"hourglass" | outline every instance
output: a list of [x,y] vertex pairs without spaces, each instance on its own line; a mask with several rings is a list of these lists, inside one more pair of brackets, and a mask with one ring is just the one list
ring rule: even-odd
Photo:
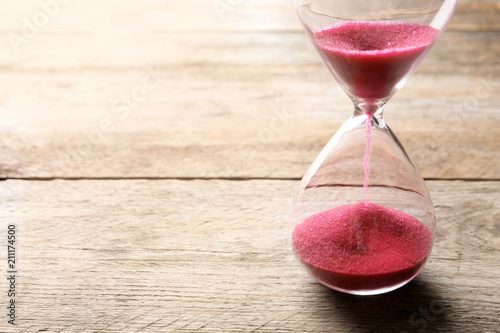
[[325,286],[347,293],[362,295],[380,294],[400,287],[413,279],[422,269],[430,254],[434,236],[435,220],[432,202],[424,181],[399,140],[383,120],[383,109],[387,102],[404,84],[428,53],[447,25],[455,8],[457,0],[402,0],[394,1],[372,0],[296,0],[296,6],[302,25],[330,72],[354,103],[354,113],[341,127],[324,148],[304,176],[295,195],[289,224],[292,247],[297,258],[308,273]]

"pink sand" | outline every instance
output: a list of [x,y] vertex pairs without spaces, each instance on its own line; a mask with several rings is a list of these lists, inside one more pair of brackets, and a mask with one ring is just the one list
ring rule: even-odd
[[331,286],[348,290],[367,290],[388,287],[411,279],[422,267],[431,249],[432,239],[431,233],[428,228],[416,219],[402,212],[371,203],[357,203],[334,208],[309,217],[295,228],[292,235],[292,241],[295,252],[308,271],[319,280]]
[[375,22],[364,21],[360,22],[345,22],[320,29],[314,32],[315,43],[324,54],[326,58],[340,79],[350,87],[353,94],[360,98],[371,100],[381,99],[389,96],[394,87],[406,76],[419,56],[434,43],[439,31],[429,26],[405,22]]
[[370,178],[370,166],[369,162],[371,154],[371,132],[372,126],[371,122],[374,115],[368,113],[366,123],[366,146],[365,150],[364,169],[365,174],[364,175],[364,185],[365,201],[367,204],[370,200],[369,180]]

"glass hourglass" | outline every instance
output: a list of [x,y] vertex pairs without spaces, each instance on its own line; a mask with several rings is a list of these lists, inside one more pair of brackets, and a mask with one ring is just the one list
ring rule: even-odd
[[380,294],[400,287],[413,279],[422,269],[430,254],[434,236],[435,218],[431,199],[423,179],[400,142],[383,119],[383,109],[387,102],[404,84],[428,53],[447,25],[454,11],[457,0],[402,0],[394,1],[372,0],[296,0],[297,12],[307,35],[314,45],[330,72],[354,103],[354,113],[341,127],[324,148],[304,176],[295,195],[289,225],[292,247],[297,258],[308,273],[325,286],[347,293],[362,295]]

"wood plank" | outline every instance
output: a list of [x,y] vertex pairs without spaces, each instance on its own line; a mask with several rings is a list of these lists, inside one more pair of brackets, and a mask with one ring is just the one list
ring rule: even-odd
[[459,1],[457,8],[449,25],[448,29],[462,31],[500,31],[500,22],[498,19],[500,12],[500,1]]
[[[195,32],[187,34],[173,33],[160,33],[150,34],[144,31],[128,32],[125,37],[116,33],[112,35],[102,34],[84,34],[70,35],[62,33],[41,35],[15,52],[9,46],[6,38],[0,38],[0,45],[7,51],[0,55],[0,72],[4,75],[28,71],[40,74],[54,74],[62,71],[76,73],[83,71],[101,72],[103,76],[110,71],[137,69],[141,70],[150,67],[161,67],[169,71],[175,71],[186,66],[200,67],[205,66],[308,66],[320,64],[320,59],[303,32],[260,33],[252,32],[221,32],[209,33]],[[498,62],[500,31],[476,32],[450,32],[444,33],[420,70],[462,74],[490,73],[492,68],[498,68]]]
[[[299,266],[289,248],[286,221],[292,191],[298,182],[265,180],[243,181],[122,180],[118,181],[52,181],[42,182],[10,180],[0,183],[1,202],[0,230],[5,233],[7,224],[16,223],[18,232],[18,331],[79,332],[182,332],[353,332],[416,332],[423,329],[434,332],[494,332],[499,324],[498,275],[500,271],[497,252],[499,247],[500,182],[428,181],[438,221],[432,257],[425,269],[413,283],[392,293],[373,297],[355,297],[331,291],[314,282]],[[0,290],[7,290],[6,279],[0,279]],[[0,237],[0,247],[5,248],[6,237]],[[5,251],[0,251],[0,261],[5,262]],[[6,297],[1,297],[0,304],[4,309]]]
[[[2,121],[0,125],[0,175],[5,178],[153,177],[257,177],[300,178],[324,145],[351,112],[351,103],[322,67],[318,65],[295,67],[197,67],[168,72],[158,87],[148,91],[143,102],[135,104],[116,104],[122,94],[129,95],[142,83],[148,71],[110,72],[104,77],[98,72],[37,74],[23,73],[5,77],[2,83],[6,92],[0,114]],[[500,160],[499,121],[500,95],[495,93],[500,87],[498,74],[480,76],[428,73],[416,74],[387,107],[386,118],[405,145],[425,178],[471,178],[496,179]]]
[[[8,0],[1,0],[0,5],[4,9],[5,19],[0,22],[0,30],[9,33],[22,33],[27,24],[26,20],[34,24],[38,35],[68,33],[72,35],[84,34],[105,35],[112,35],[142,31],[150,33],[164,32],[221,31],[302,31],[292,0],[276,0],[271,2],[262,0],[245,1],[241,0],[186,0],[181,3],[171,1],[151,0],[128,2],[126,6],[120,0],[109,0],[105,2],[94,0],[55,1],[68,4],[52,5],[50,10],[44,10],[38,1],[26,1],[15,4]],[[500,23],[498,19],[500,12],[500,4],[498,0],[488,1],[460,0],[454,17],[450,23],[449,31],[500,31]],[[41,17],[45,11],[51,14],[46,23]]]
[[[350,103],[329,77],[302,32],[284,24],[286,33],[252,33],[249,24],[246,30],[236,30],[226,25],[221,29],[207,16],[207,22],[183,34],[172,28],[173,17],[188,17],[180,26],[194,17],[198,19],[209,10],[206,5],[194,9],[151,1],[121,8],[116,1],[103,4],[73,1],[16,54],[8,44],[8,38],[0,38],[6,51],[1,57],[0,78],[2,85],[0,115],[0,178],[161,177],[265,177],[300,178],[321,148],[350,113]],[[404,142],[426,178],[496,178],[499,155],[497,130],[499,99],[498,32],[447,32],[414,78],[387,108],[387,119]],[[26,12],[35,13],[39,5],[31,3],[24,6],[5,6],[13,11],[0,27],[2,35],[13,33]],[[149,69],[160,68],[162,79],[158,88],[152,80],[142,103],[117,104],[123,95],[141,92]],[[282,15],[292,4],[287,1],[267,5],[263,2],[241,4],[241,9],[255,19],[258,7],[266,15]],[[464,2],[470,12],[497,8],[489,3]],[[288,22],[285,14],[281,20],[262,19],[271,22]],[[151,24],[145,24],[145,15],[149,15]]]

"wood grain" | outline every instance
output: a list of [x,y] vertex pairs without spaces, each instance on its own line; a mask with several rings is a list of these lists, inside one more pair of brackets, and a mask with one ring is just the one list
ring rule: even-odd
[[[18,225],[19,271],[19,332],[212,332],[416,332],[423,328],[433,332],[493,332],[498,328],[500,305],[498,298],[500,267],[497,254],[500,244],[499,182],[432,181],[428,183],[434,201],[438,223],[432,258],[417,280],[392,293],[374,297],[354,297],[331,291],[314,282],[297,263],[289,247],[286,218],[296,181],[142,180],[99,181],[95,180],[42,182],[10,180],[0,183],[1,193],[9,192],[10,201],[2,201],[1,231],[7,222]],[[5,291],[6,281],[1,279],[0,289]],[[6,255],[2,250],[0,259],[3,263]]]
[[[0,144],[0,176],[5,178],[172,177],[252,177],[300,178],[331,136],[350,115],[352,107],[349,100],[333,81],[302,34],[218,34],[218,44],[213,46],[201,35],[191,35],[188,43],[178,36],[172,39],[176,56],[155,59],[144,59],[143,63],[122,57],[124,67],[104,70],[90,67],[92,59],[69,59],[69,63],[54,62],[47,56],[37,57],[41,62],[26,69],[23,63],[0,76],[4,88]],[[450,33],[445,35],[420,70],[387,106],[386,119],[400,137],[426,178],[442,178],[497,179],[497,166],[500,162],[499,121],[500,95],[495,92],[500,90],[497,33]],[[136,102],[123,102],[142,87],[151,74],[158,78],[158,83]],[[251,44],[252,52],[245,56],[244,49]],[[40,70],[54,65],[61,66],[48,71]],[[301,45],[301,51],[295,53],[296,45]],[[207,56],[195,52],[202,48]],[[453,47],[462,48],[459,56]]]
[[[43,25],[43,32],[59,34],[63,31],[74,34],[85,34],[89,31],[99,36],[109,31],[130,33],[141,31],[149,33],[166,32],[183,33],[197,31],[209,32],[224,31],[246,32],[251,31],[302,31],[292,1],[286,0],[276,0],[271,2],[263,0],[242,1],[223,1],[188,0],[181,2],[167,2],[159,0],[146,0],[139,2],[130,2],[125,5],[120,0],[109,0],[104,3],[97,0],[74,0],[65,5],[61,5],[49,24]],[[498,18],[500,7],[497,0],[460,0],[449,27],[453,31],[500,31],[500,25]],[[42,10],[40,4],[35,1],[25,1],[14,5],[11,1],[1,0],[0,4],[5,11],[5,19],[0,22],[0,29],[7,31],[22,31],[24,18],[31,20],[36,13]],[[225,3],[230,6],[216,6]]]
[[[2,85],[0,115],[0,178],[173,178],[300,178],[326,142],[351,112],[351,103],[329,76],[300,28],[291,2],[283,0],[271,3],[263,1],[243,2],[220,18],[212,2],[193,0],[181,4],[156,1],[133,2],[124,7],[118,0],[102,3],[93,1],[71,1],[60,8],[56,15],[15,52],[9,40],[12,35],[22,35],[23,25],[42,9],[37,3],[5,4],[8,19],[0,23],[0,42],[6,51],[0,57],[0,81]],[[460,4],[452,24],[419,71],[387,107],[386,119],[406,145],[424,177],[431,179],[496,179],[500,155],[498,130],[500,101],[498,91],[500,87],[498,60],[499,50],[497,22],[498,2],[465,2]],[[140,90],[152,71],[160,85],[141,94],[140,103],[123,101]]]

